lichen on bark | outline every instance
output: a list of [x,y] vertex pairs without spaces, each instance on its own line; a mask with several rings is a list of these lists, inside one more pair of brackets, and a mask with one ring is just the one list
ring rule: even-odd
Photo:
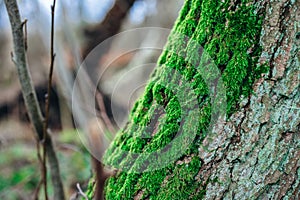
[[[182,84],[176,73],[170,74],[170,69],[174,70],[190,83],[197,99],[200,116],[194,141],[180,158],[161,169],[139,173],[121,171],[107,181],[105,193],[107,199],[240,199],[287,198],[299,197],[299,168],[300,164],[299,111],[299,43],[297,37],[299,30],[299,1],[272,2],[268,1],[225,1],[187,0],[184,5],[170,35],[167,43],[142,97],[137,101],[131,113],[129,122],[118,134],[113,143],[106,153],[106,163],[113,166],[122,163],[130,163],[133,168],[142,164],[137,159],[124,155],[121,151],[142,152],[153,152],[167,145],[175,136],[179,128],[179,122],[186,117],[177,97],[167,87],[163,87],[161,82],[171,79],[170,84]],[[205,49],[221,72],[226,91],[227,105],[227,121],[214,128],[215,136],[205,149],[199,147],[206,142],[206,131],[210,121],[211,113],[210,94],[203,78],[192,64],[199,63],[195,54],[195,41]],[[147,130],[141,128],[155,120],[155,128]],[[178,33],[186,37],[178,39]],[[151,137],[141,137],[149,133]]]

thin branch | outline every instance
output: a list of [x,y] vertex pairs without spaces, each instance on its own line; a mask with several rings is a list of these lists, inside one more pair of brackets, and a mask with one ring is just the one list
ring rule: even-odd
[[21,21],[19,12],[16,0],[5,0],[6,7],[9,17],[11,25],[13,38],[14,48],[14,52],[12,58],[13,61],[16,66],[23,95],[30,119],[37,133],[37,137],[40,141],[43,137],[43,119],[42,115],[37,99],[34,89],[31,77],[28,70],[27,65],[25,50],[25,45],[23,31],[23,26]]
[[77,183],[76,186],[78,190],[78,194],[79,194],[86,200],[88,200],[88,197],[87,196],[82,190],[79,183]]
[[[52,183],[54,190],[54,199],[57,200],[64,200],[65,198],[64,193],[63,186],[60,174],[59,163],[57,158],[56,153],[53,147],[52,141],[50,137],[47,137],[46,143],[45,141],[46,147],[47,157],[49,165]],[[48,131],[47,134],[48,135],[49,135]]]
[[[50,49],[50,67],[48,80],[47,93],[45,96],[45,117],[43,133],[44,137],[43,137],[45,141],[47,133],[48,130],[49,116],[50,102],[51,90],[53,73],[55,56],[54,51],[54,24],[55,8],[56,0],[54,0],[53,3],[53,5],[51,7],[51,30]],[[43,166],[44,171],[43,171],[45,195],[46,200],[48,199],[46,194],[47,194],[47,178],[46,158],[47,151],[46,150],[46,143],[47,142],[43,141]]]
[[33,199],[36,200],[38,200],[38,197],[40,190],[41,187],[44,182],[44,178],[46,177],[43,176],[44,172],[43,174],[44,169],[42,168],[44,168],[43,161],[40,151],[40,143],[37,139],[36,143],[36,147],[38,160],[40,164],[41,169],[40,172],[41,170],[41,175],[42,177],[39,182],[35,190]]
[[12,55],[13,61],[17,69],[19,79],[21,86],[23,96],[28,113],[31,121],[36,132],[36,139],[39,141],[44,141],[47,158],[49,162],[51,173],[51,177],[54,190],[54,199],[61,200],[65,200],[62,182],[61,180],[59,166],[57,158],[56,153],[53,146],[52,140],[48,132],[49,131],[44,132],[44,122],[40,107],[39,106],[34,88],[30,74],[27,65],[25,50],[25,44],[23,30],[23,25],[16,0],[4,0],[9,18],[11,26],[12,31],[14,48],[14,52]]
[[[44,143],[43,141],[43,146],[42,151],[43,149],[43,154],[41,157],[40,150],[40,144],[38,141],[38,145],[37,147],[39,159],[41,167],[42,177],[42,182],[44,186],[44,190],[45,200],[48,200],[47,181],[47,173],[46,158],[46,154],[45,139],[43,139]],[[46,138],[46,134],[44,132],[44,138]]]
[[111,133],[115,134],[116,132],[116,131],[113,125],[112,124],[112,123],[107,115],[107,113],[104,102],[103,97],[101,93],[101,92],[96,89],[96,97],[97,105],[99,106],[101,117],[103,120],[106,126]]
[[48,85],[46,98],[45,115],[45,128],[44,133],[45,135],[48,128],[49,114],[50,102],[51,90],[53,73],[55,56],[54,49],[54,16],[56,0],[54,0],[53,3],[53,5],[51,7],[51,32],[50,49],[50,67],[48,81]]
[[54,188],[54,199],[63,200],[65,199],[62,181],[60,175],[59,165],[55,150],[52,147],[52,141],[50,137],[46,137],[50,135],[49,132],[48,128],[50,100],[52,81],[53,72],[54,66],[54,61],[55,57],[54,50],[54,26],[55,10],[56,0],[53,0],[53,4],[51,7],[51,29],[50,50],[50,69],[49,73],[48,86],[46,98],[46,102],[45,115],[46,115],[44,127],[45,142],[44,145],[44,156],[46,153],[50,166],[52,183]]

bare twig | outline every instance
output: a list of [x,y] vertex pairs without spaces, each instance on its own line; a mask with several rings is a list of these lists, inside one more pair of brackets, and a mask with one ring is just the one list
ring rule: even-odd
[[62,181],[61,182],[59,167],[57,157],[49,133],[44,131],[44,122],[40,107],[39,106],[34,88],[30,74],[27,65],[25,49],[25,44],[23,30],[23,23],[21,21],[20,15],[18,7],[16,0],[5,0],[5,3],[11,25],[13,38],[14,48],[14,53],[12,54],[12,58],[17,70],[25,103],[30,119],[33,124],[34,128],[36,132],[36,139],[39,141],[44,141],[47,158],[49,162],[50,166],[51,173],[51,177],[54,190],[54,199],[61,200],[65,199],[64,196]]
[[24,37],[22,28],[22,24],[16,0],[5,0],[6,7],[9,17],[11,25],[12,30],[14,47],[14,51],[12,59],[17,68],[17,70],[22,89],[22,91],[25,102],[31,122],[32,122],[37,133],[37,138],[41,140],[43,137],[43,118],[41,112],[34,89],[31,77],[28,70],[25,52],[25,48]]
[[53,0],[53,4],[51,7],[51,29],[50,50],[50,69],[49,73],[48,86],[46,98],[45,118],[44,129],[44,134],[45,138],[44,147],[44,155],[47,154],[50,166],[52,183],[54,188],[54,199],[62,200],[65,199],[64,194],[62,181],[60,175],[59,165],[56,153],[52,147],[52,143],[51,138],[47,137],[49,135],[48,128],[50,100],[52,81],[53,72],[55,55],[54,52],[54,24],[55,10],[56,0]]
[[79,183],[77,183],[76,186],[78,190],[78,193],[86,200],[88,200],[88,197],[87,196],[82,190]]
[[51,21],[51,31],[50,48],[50,67],[48,81],[48,85],[46,98],[45,115],[45,126],[44,133],[45,135],[48,128],[49,114],[50,102],[51,88],[52,84],[52,80],[54,65],[55,56],[54,51],[54,15],[56,0],[54,0],[53,3],[53,5],[51,7],[51,12],[52,16]]
[[103,97],[101,93],[101,92],[96,89],[96,95],[95,93],[96,97],[97,105],[99,106],[101,118],[102,118],[106,126],[111,133],[115,134],[116,132],[116,131],[109,118],[107,115],[107,112],[105,108]]
[[[63,186],[60,174],[59,163],[56,154],[55,150],[54,150],[51,138],[48,138],[45,143],[46,145],[47,157],[49,165],[52,183],[54,190],[54,199],[57,200],[64,200],[65,198],[64,193]],[[49,135],[48,133],[47,135]]]
[[42,181],[44,186],[44,190],[45,200],[48,200],[47,181],[47,173],[46,158],[46,143],[43,139],[43,153],[41,165],[42,165]]
[[44,182],[44,178],[45,178],[43,175],[44,167],[43,163],[43,159],[40,152],[40,141],[37,140],[36,143],[37,154],[38,160],[40,164],[41,169],[40,172],[41,170],[41,175],[42,177],[39,182],[35,190],[33,199],[36,200],[38,200],[38,197],[40,190],[41,187]]
[[[50,49],[50,67],[48,80],[47,93],[45,96],[45,117],[43,133],[44,135],[44,139],[45,141],[48,129],[49,116],[50,102],[51,90],[53,73],[55,56],[54,51],[54,17],[56,0],[54,0],[53,3],[53,5],[51,7],[51,30]],[[47,194],[47,181],[46,177],[47,177],[46,159],[46,143],[47,142],[43,141],[43,170],[44,184],[45,194]],[[47,200],[47,197],[45,197],[46,199]]]

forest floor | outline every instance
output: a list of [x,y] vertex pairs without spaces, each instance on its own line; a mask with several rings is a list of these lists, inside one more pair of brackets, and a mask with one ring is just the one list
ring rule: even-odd
[[[1,129],[0,139],[0,199],[18,199],[23,200],[32,199],[38,184],[41,176],[40,169],[40,165],[37,156],[37,150],[33,132],[31,127],[26,123],[22,123],[15,119],[7,119],[0,122],[0,131]],[[90,160],[90,155],[81,143],[77,134],[76,130],[71,130],[54,133],[61,173],[65,187],[65,191],[68,197],[76,191],[76,184],[79,183],[83,189],[87,186],[87,182],[91,175]],[[48,178],[49,186],[48,191],[51,196],[52,190],[48,171]],[[39,196],[43,195],[42,188]]]

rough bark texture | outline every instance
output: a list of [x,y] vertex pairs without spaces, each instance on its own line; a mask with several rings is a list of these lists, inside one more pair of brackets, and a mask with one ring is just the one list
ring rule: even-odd
[[35,128],[38,135],[37,137],[41,140],[43,139],[43,118],[37,99],[36,95],[34,91],[33,83],[27,65],[25,45],[23,30],[24,25],[21,21],[21,19],[16,1],[5,1],[5,3],[10,21],[12,30],[14,47],[14,54],[12,54],[12,58],[17,69],[18,74],[22,89],[22,91],[26,106],[28,110],[29,116]]
[[[107,181],[106,191],[106,199],[300,199],[300,82],[300,55],[299,51],[300,37],[300,0],[272,1],[268,0],[244,1],[226,1],[187,0],[172,30],[166,49],[163,53],[143,95],[133,108],[128,124],[118,135],[106,154],[106,162],[114,167],[118,163],[130,163],[131,168],[141,165],[141,160],[125,156],[120,149],[135,152],[152,152],[163,147],[173,139],[179,127],[178,120],[188,116],[181,108],[175,95],[165,87],[160,86],[164,79],[169,80],[165,75],[169,69],[175,70],[191,84],[199,102],[200,117],[196,137],[184,155],[175,162],[162,169],[140,173],[133,173],[122,171]],[[209,141],[205,138],[210,119],[211,111],[209,92],[201,76],[190,63],[195,63],[195,46],[193,41],[197,41],[209,54],[221,72],[226,89],[227,105],[227,120],[214,128],[214,137]],[[151,131],[139,128],[154,121],[157,125]],[[183,84],[175,75],[171,75],[172,84]],[[186,38],[180,41],[175,33],[185,34]],[[151,138],[142,138],[145,131],[151,133]],[[165,112],[158,111],[162,106]],[[204,143],[207,148],[201,148]],[[180,56],[172,52],[179,52]]]
[[47,158],[49,162],[51,173],[51,177],[54,193],[54,199],[61,200],[65,200],[62,181],[60,175],[59,165],[53,143],[50,134],[44,132],[44,119],[41,112],[37,99],[32,80],[27,66],[25,41],[23,31],[24,21],[22,24],[18,6],[16,0],[6,0],[5,3],[10,21],[12,31],[14,47],[14,53],[12,58],[17,69],[19,79],[21,86],[23,96],[28,113],[31,121],[36,132],[37,143],[44,140],[45,144],[45,149]]

